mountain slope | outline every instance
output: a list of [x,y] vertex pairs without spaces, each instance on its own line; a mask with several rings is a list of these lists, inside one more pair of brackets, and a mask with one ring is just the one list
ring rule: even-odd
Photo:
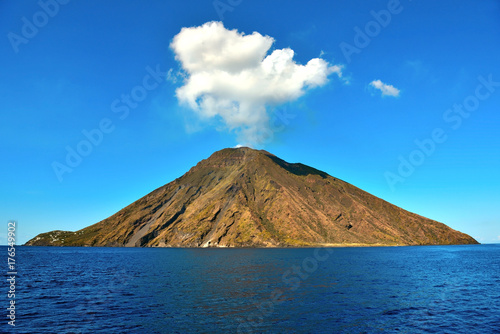
[[90,246],[229,247],[262,247],[334,245],[413,245],[436,244],[477,244],[474,239],[443,224],[406,211],[325,173],[303,164],[291,164],[265,151],[259,151],[247,148],[218,150],[209,158],[200,162],[183,176],[159,188],[106,219],[76,232],[56,231],[41,234],[27,242],[27,245]]

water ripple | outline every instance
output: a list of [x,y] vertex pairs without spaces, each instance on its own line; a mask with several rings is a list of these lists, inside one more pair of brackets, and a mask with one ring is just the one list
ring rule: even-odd
[[500,279],[497,271],[500,266],[500,247],[487,245],[467,246],[352,248],[335,248],[326,260],[318,261],[317,266],[304,267],[305,259],[314,259],[314,249],[155,249],[19,247],[19,284],[16,292],[17,318],[16,333],[201,333],[224,332],[263,333],[493,333],[500,328]]

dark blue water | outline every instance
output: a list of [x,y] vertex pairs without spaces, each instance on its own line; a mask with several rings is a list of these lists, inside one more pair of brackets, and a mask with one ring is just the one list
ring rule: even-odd
[[[17,247],[18,272],[16,298],[16,326],[14,330],[3,321],[0,332],[37,333],[217,333],[225,332],[260,333],[500,333],[500,245],[478,245],[474,246],[448,246],[312,249],[154,249]],[[7,297],[1,299],[7,308]],[[0,247],[0,251],[7,253],[6,247]]]

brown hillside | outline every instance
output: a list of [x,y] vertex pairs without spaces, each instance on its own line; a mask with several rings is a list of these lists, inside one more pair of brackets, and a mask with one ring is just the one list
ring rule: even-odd
[[259,151],[247,148],[218,150],[209,158],[200,162],[183,176],[143,197],[105,220],[75,232],[55,231],[42,234],[28,241],[27,245],[88,246],[209,247],[271,247],[349,245],[419,245],[442,244],[477,244],[474,239],[443,224],[404,210],[325,173],[305,165],[289,163],[265,151]]

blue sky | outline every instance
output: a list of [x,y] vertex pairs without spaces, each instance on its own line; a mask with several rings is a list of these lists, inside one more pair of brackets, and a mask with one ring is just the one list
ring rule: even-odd
[[[496,1],[339,1],[306,3],[302,1],[219,1],[216,8],[213,1],[147,1],[147,5],[137,1],[70,1],[42,0],[45,10],[35,1],[3,1],[0,5],[0,147],[2,159],[0,166],[0,219],[6,228],[0,231],[0,244],[5,244],[8,219],[18,220],[18,245],[47,230],[76,230],[104,219],[158,187],[182,175],[197,162],[217,150],[243,143],[249,137],[239,128],[228,129],[235,119],[203,116],[215,109],[193,110],[175,95],[196,74],[182,69],[184,57],[170,46],[183,27],[199,27],[208,22],[220,21],[221,32],[237,29],[237,38],[258,32],[262,38],[273,38],[267,54],[293,49],[292,69],[305,68],[311,59],[323,59],[313,79],[326,73],[326,80],[314,85],[302,80],[302,89],[279,101],[260,100],[261,118],[249,127],[262,126],[272,134],[251,143],[288,161],[309,164],[403,208],[444,223],[484,242],[500,242],[500,112],[500,3]],[[80,159],[66,160],[69,151],[78,149],[86,154]],[[137,99],[125,103],[127,95]]]

